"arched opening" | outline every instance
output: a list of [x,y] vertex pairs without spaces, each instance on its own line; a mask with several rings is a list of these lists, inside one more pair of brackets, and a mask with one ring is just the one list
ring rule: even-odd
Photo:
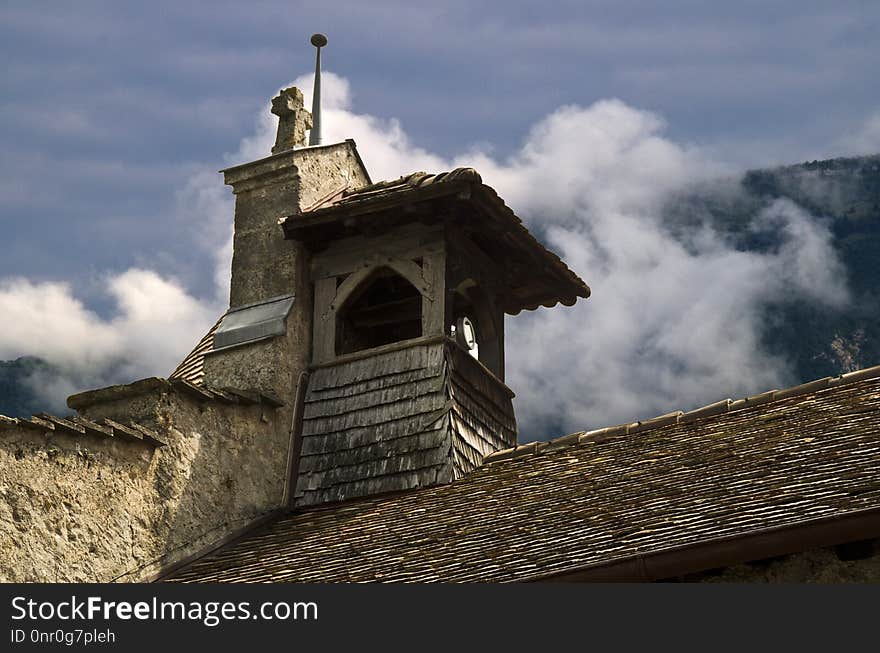
[[369,276],[347,299],[344,305],[337,311],[336,328],[336,355],[342,355],[422,336],[422,297],[419,291],[412,283],[397,272],[387,267],[381,267]]

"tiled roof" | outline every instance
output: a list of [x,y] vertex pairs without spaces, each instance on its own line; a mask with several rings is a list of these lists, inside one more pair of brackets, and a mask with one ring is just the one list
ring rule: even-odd
[[464,478],[447,485],[382,496],[284,515],[171,575],[170,580],[182,582],[235,581],[516,581],[560,573],[664,551],[833,520],[845,520],[880,507],[880,367],[847,376],[741,402],[719,402],[683,420],[681,413],[603,433],[579,434],[495,457]]
[[[492,250],[490,255],[505,261],[512,293],[504,310],[512,315],[524,310],[533,310],[541,306],[551,307],[557,304],[572,305],[580,298],[590,297],[590,287],[555,254],[540,243],[492,188],[484,184],[478,172],[472,168],[458,168],[452,171],[435,174],[420,172],[354,189],[339,188],[299,214],[281,220],[287,237],[299,240],[325,242],[331,238],[338,238],[362,218],[392,209],[441,198],[457,198],[467,202],[480,219],[466,223],[476,231],[485,230],[485,240]],[[384,215],[381,220],[385,224],[390,224]]]

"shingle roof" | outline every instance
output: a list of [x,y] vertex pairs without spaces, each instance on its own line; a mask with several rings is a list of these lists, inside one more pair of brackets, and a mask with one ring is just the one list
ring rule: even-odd
[[301,241],[325,243],[329,239],[342,237],[362,222],[370,222],[372,216],[386,227],[393,223],[392,216],[399,220],[422,219],[411,212],[397,210],[441,199],[456,202],[459,209],[465,205],[469,207],[468,218],[464,220],[461,210],[431,212],[433,219],[461,220],[461,224],[474,232],[482,234],[482,242],[477,243],[492,260],[504,260],[510,294],[503,309],[511,314],[544,306],[551,307],[557,304],[572,305],[580,298],[590,297],[590,288],[559,257],[540,243],[492,188],[484,184],[478,172],[472,168],[458,168],[452,171],[435,174],[420,172],[354,189],[340,188],[323,198],[300,214],[291,215],[281,221],[287,237]]
[[204,385],[204,360],[205,354],[213,349],[213,341],[214,335],[220,324],[225,313],[212,327],[198,343],[192,351],[188,354],[168,377],[169,380],[183,380],[199,386]]
[[681,413],[608,431],[579,434],[495,456],[468,476],[450,484],[284,515],[172,575],[169,580],[183,582],[232,581],[515,581],[621,560],[635,555],[828,520],[847,519],[880,505],[880,367],[740,402],[719,402],[683,421]]

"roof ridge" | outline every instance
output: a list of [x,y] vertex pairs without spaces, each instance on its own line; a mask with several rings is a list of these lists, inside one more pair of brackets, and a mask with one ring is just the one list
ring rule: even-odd
[[578,432],[543,442],[534,442],[491,453],[484,457],[483,463],[496,462],[533,454],[548,452],[588,442],[602,442],[617,436],[639,433],[675,424],[683,424],[718,415],[823,390],[869,380],[880,379],[880,364],[870,367],[842,374],[835,377],[825,377],[780,390],[775,389],[741,399],[735,400],[727,398],[686,412],[679,410],[648,419],[591,430]]

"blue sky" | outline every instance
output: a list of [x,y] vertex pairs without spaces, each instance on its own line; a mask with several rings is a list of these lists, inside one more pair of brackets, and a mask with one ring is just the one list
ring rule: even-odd
[[[340,104],[349,116],[361,116],[377,137],[404,137],[399,165],[483,162],[518,211],[550,211],[542,200],[519,195],[512,181],[546,129],[562,123],[584,148],[601,147],[607,134],[630,138],[609,125],[628,124],[650,144],[673,148],[631,180],[625,175],[640,164],[628,155],[604,170],[620,172],[620,183],[651,185],[673,159],[684,177],[700,169],[724,171],[880,150],[880,88],[875,79],[880,53],[880,5],[876,2],[583,2],[204,2],[5,2],[0,9],[0,47],[4,62],[0,100],[0,225],[3,235],[0,280],[19,279],[19,298],[43,284],[68,284],[50,305],[84,313],[83,333],[92,325],[131,328],[120,287],[144,289],[153,281],[124,274],[131,269],[155,271],[207,307],[193,310],[188,328],[195,331],[215,308],[215,244],[207,230],[223,230],[216,220],[199,223],[203,196],[229,198],[216,171],[249,152],[243,139],[260,137],[267,102],[283,85],[312,69],[314,52],[307,39],[316,30],[329,35],[324,67],[347,80],[350,97]],[[39,345],[23,338],[0,340],[0,358],[39,352]],[[590,167],[592,159],[573,158],[570,165]],[[589,270],[578,270],[597,289]],[[191,193],[194,179],[206,190]],[[679,400],[667,392],[656,400]],[[139,321],[132,331],[150,331]]]
[[81,2],[5,2],[2,9],[2,183],[0,197],[4,235],[16,244],[0,261],[0,276],[24,273],[38,278],[75,277],[152,258],[158,250],[176,259],[179,253],[161,226],[181,177],[195,168],[216,169],[252,127],[254,115],[280,85],[312,68],[308,34],[321,30],[330,36],[325,66],[350,80],[357,110],[378,117],[398,117],[414,143],[448,156],[473,143],[491,144],[500,155],[519,146],[531,124],[561,105],[614,97],[665,117],[671,138],[716,147],[749,166],[837,154],[834,143],[880,108],[875,68],[880,58],[880,6],[875,2],[559,2],[555,3],[405,2]]

